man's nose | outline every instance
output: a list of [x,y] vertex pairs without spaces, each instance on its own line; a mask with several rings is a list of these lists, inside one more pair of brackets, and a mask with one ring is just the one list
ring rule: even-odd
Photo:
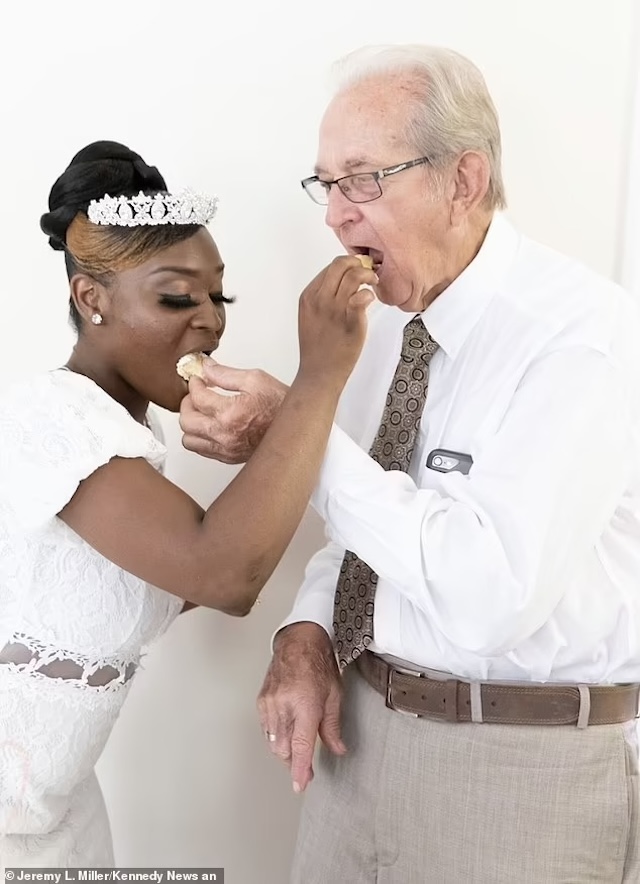
[[345,223],[359,220],[363,216],[358,205],[348,200],[337,185],[333,184],[329,190],[327,208],[325,214],[325,223],[336,233]]

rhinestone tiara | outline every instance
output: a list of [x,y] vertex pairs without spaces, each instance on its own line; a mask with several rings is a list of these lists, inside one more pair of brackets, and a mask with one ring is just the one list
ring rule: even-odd
[[87,216],[92,223],[100,225],[133,227],[138,226],[149,226],[173,224],[186,225],[205,225],[216,215],[218,201],[217,197],[209,197],[186,189],[177,194],[163,193],[149,195],[140,191],[137,196],[128,197],[124,196],[112,197],[108,194],[98,200],[92,200],[88,207]]

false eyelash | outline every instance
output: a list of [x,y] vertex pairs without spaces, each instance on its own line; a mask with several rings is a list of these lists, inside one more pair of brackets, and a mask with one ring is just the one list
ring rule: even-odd
[[[160,296],[160,303],[173,309],[184,309],[197,306],[196,302],[192,300],[190,295],[179,296],[167,295]],[[228,297],[221,293],[209,296],[214,304],[231,304],[235,302],[235,297]]]

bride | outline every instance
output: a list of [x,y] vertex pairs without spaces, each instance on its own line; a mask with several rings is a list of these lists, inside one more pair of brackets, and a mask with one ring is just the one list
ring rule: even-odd
[[67,365],[26,379],[0,394],[0,866],[113,865],[109,823],[94,769],[130,686],[143,648],[164,631],[185,605],[206,605],[235,616],[247,614],[288,545],[306,507],[320,465],[340,392],[359,354],[366,328],[365,308],[373,296],[358,286],[375,281],[375,275],[351,256],[337,259],[313,280],[301,295],[299,306],[300,364],[290,389],[261,372],[262,395],[282,405],[254,455],[207,511],[161,474],[166,452],[150,402],[176,413],[190,388],[176,372],[176,363],[187,354],[214,351],[226,326],[222,259],[205,225],[214,215],[216,201],[198,196],[169,194],[162,175],[126,146],[100,141],[81,150],[53,186],[41,226],[53,248],[63,252],[69,281],[71,319],[79,335]]

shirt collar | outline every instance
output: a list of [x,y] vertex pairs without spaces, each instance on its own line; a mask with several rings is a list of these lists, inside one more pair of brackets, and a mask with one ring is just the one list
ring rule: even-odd
[[521,237],[503,215],[497,214],[493,218],[477,255],[456,279],[429,305],[422,315],[423,321],[429,333],[438,343],[441,349],[451,358],[455,358],[501,284],[516,254]]

